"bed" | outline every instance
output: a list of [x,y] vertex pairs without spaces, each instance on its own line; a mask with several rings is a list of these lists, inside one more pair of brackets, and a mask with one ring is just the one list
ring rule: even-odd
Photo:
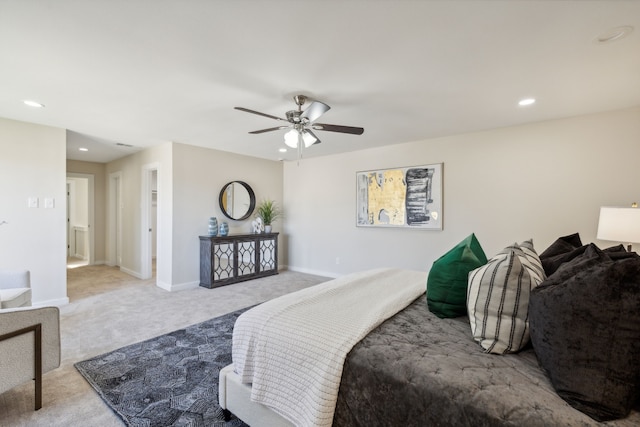
[[[339,385],[333,398],[331,418],[317,423],[288,414],[270,403],[261,403],[246,376],[232,364],[220,372],[219,399],[222,408],[254,427],[274,427],[298,425],[372,426],[603,426],[629,427],[640,425],[640,413],[636,408],[625,418],[602,423],[575,409],[559,396],[539,362],[530,344],[517,353],[500,355],[486,353],[474,340],[467,317],[439,318],[428,309],[424,293],[427,273],[411,272],[407,277],[416,282],[421,281],[422,289],[416,295],[417,284],[405,297],[404,306],[381,320],[348,348],[339,373]],[[265,323],[265,318],[281,314],[284,304],[258,321]],[[289,294],[283,303],[296,305],[297,295]],[[300,404],[301,398],[293,392],[290,405]],[[354,278],[347,276],[336,280],[348,285]],[[318,286],[335,287],[335,280]],[[369,273],[376,275],[388,270],[377,270]]]

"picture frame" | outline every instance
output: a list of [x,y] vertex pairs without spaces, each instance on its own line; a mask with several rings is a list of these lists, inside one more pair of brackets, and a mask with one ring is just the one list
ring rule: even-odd
[[363,171],[356,172],[356,227],[386,227],[437,230],[443,230],[442,191],[442,181],[443,163]]

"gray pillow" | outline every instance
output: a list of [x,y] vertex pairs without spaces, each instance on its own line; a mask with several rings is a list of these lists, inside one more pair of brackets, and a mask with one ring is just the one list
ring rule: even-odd
[[612,260],[607,254],[592,244],[586,247],[583,254],[563,264],[545,281],[530,293],[529,316],[531,341],[539,362],[547,373],[557,393],[572,406],[600,422],[627,416],[638,398],[640,381],[640,257],[629,255],[619,260]]

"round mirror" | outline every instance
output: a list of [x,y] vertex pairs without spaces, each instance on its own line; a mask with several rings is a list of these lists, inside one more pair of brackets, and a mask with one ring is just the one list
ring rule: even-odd
[[219,204],[222,211],[225,216],[233,220],[243,220],[249,218],[255,207],[255,195],[251,187],[246,183],[242,181],[232,181],[224,186],[221,191],[219,197]]

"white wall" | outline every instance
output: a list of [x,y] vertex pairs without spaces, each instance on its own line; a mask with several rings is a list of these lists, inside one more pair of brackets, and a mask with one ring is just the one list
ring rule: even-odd
[[[142,185],[143,167],[152,164],[157,165],[158,172],[157,179],[158,196],[157,200],[158,224],[156,263],[157,261],[156,280],[161,283],[171,283],[172,237],[173,196],[172,191],[172,143],[166,143],[106,164],[106,176],[120,171],[122,180],[121,185],[122,243],[121,248],[122,260],[120,266],[122,270],[137,277],[141,277],[143,272],[142,261],[142,206],[143,200]],[[109,235],[114,232],[111,228],[110,218],[113,213],[113,208],[108,200],[107,204],[106,251],[108,257],[111,250]],[[111,182],[108,181],[106,194],[110,193]]]
[[[174,176],[173,189],[174,193],[173,244],[174,258],[172,283],[174,287],[189,286],[199,283],[199,236],[208,234],[208,219],[212,216],[217,217],[219,224],[224,221],[228,222],[230,234],[246,233],[250,231],[250,224],[254,217],[241,221],[237,221],[226,218],[219,207],[219,193],[229,181],[241,180],[252,186],[258,203],[262,198],[269,198],[283,204],[282,163],[177,143],[173,147]],[[286,243],[280,235],[279,264],[286,265]],[[281,231],[281,223],[275,222],[273,232]]]
[[[165,289],[176,290],[199,285],[199,236],[208,234],[208,218],[215,215],[220,222],[227,220],[231,233],[248,233],[251,220],[235,221],[225,218],[218,205],[219,192],[230,181],[243,180],[253,188],[258,200],[267,196],[282,204],[282,163],[177,143],[167,143],[107,164],[107,174],[122,172],[123,205],[122,210],[123,236],[121,269],[139,277],[141,270],[141,227],[142,169],[145,164],[158,163],[158,190],[157,209],[158,213],[157,258],[157,285]],[[279,250],[281,262],[286,262],[284,244]],[[277,222],[273,231],[279,231]]]
[[[0,220],[9,222],[0,227],[0,268],[27,269],[31,271],[32,299],[34,305],[50,304],[59,305],[68,303],[66,288],[66,130],[0,118]],[[38,198],[38,208],[28,208],[28,198]],[[45,207],[46,198],[53,201],[53,207]]]
[[[289,240],[289,268],[318,274],[337,275],[369,268],[391,266],[426,271],[437,258],[473,231],[489,257],[510,243],[532,238],[537,249],[542,251],[559,236],[579,232],[584,242],[594,241],[600,205],[626,205],[640,200],[640,107],[631,109],[434,139],[319,158],[304,159],[298,167],[294,161],[284,165],[285,230]],[[444,162],[443,193],[444,231],[433,231],[387,228],[359,228],[355,226],[355,175],[357,171],[437,163]],[[603,247],[614,243],[595,241]]]

